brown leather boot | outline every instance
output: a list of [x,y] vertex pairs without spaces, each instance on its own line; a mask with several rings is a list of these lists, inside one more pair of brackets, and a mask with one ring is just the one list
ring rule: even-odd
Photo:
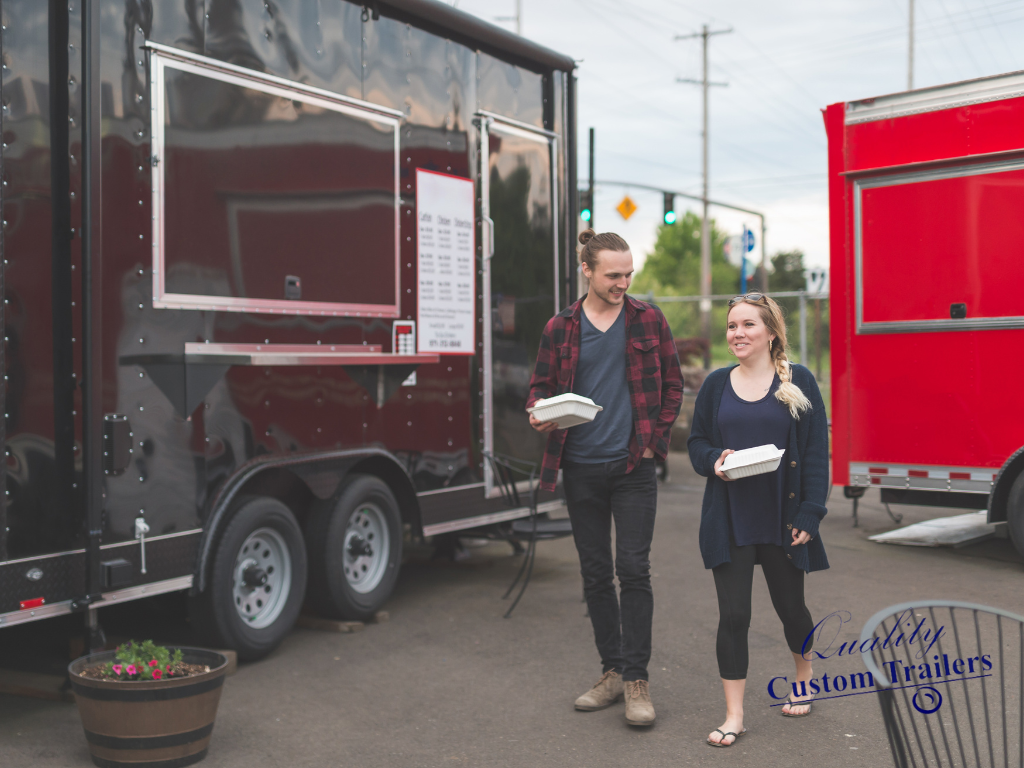
[[624,686],[626,705],[625,716],[628,724],[636,726],[649,726],[655,721],[655,711],[650,697],[648,680],[638,680],[636,681],[625,681]]
[[620,674],[613,670],[608,670],[592,689],[579,697],[575,703],[575,709],[582,711],[595,711],[603,709],[615,703],[623,694],[623,682]]

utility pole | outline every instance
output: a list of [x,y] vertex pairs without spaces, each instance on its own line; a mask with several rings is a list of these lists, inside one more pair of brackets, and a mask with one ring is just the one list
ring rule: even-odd
[[589,223],[589,228],[594,229],[595,206],[594,201],[595,171],[595,130],[592,126],[589,130],[589,158],[588,162],[589,172],[589,176],[588,185],[591,216]]
[[914,58],[914,33],[915,29],[914,14],[914,0],[909,0],[909,24],[908,47],[908,71],[907,90],[913,90]]
[[495,21],[515,21],[516,26],[515,29],[517,35],[522,35],[522,29],[521,25],[522,15],[522,0],[516,0],[515,7],[517,8],[514,16],[495,17]]
[[691,39],[699,36],[702,40],[703,73],[701,81],[679,77],[676,82],[681,82],[701,85],[703,98],[703,127],[702,131],[703,147],[703,170],[702,201],[703,209],[701,233],[701,278],[700,283],[702,299],[700,303],[702,336],[706,342],[704,354],[704,368],[710,370],[711,358],[711,299],[711,254],[711,240],[709,210],[709,86],[724,86],[728,84],[710,82],[708,78],[708,44],[710,36],[731,33],[731,29],[711,31],[707,25],[703,25],[701,33],[688,35],[676,35],[675,40]]

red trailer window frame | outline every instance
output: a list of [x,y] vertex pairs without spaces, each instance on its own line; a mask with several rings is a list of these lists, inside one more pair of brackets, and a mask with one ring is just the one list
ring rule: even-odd
[[[944,305],[916,300],[929,292],[914,292],[928,282],[926,275],[914,280],[906,273],[910,263],[899,264],[884,280],[872,272],[874,259],[870,259],[865,275],[865,240],[870,248],[878,248],[877,232],[864,233],[865,220],[879,211],[865,211],[865,193],[901,186],[909,188],[904,192],[880,196],[872,205],[890,204],[894,210],[883,211],[889,219],[878,227],[894,239],[894,250],[904,246],[918,249],[916,253],[933,255],[937,258],[949,258],[951,246],[942,241],[929,242],[928,238],[948,234],[944,226],[956,233],[956,214],[969,203],[956,196],[971,188],[969,180],[1013,172],[1019,177],[1024,176],[1024,160],[1016,159],[1001,162],[968,164],[929,170],[864,178],[853,181],[856,334],[871,334],[1024,328],[1024,300],[1001,295],[1012,287],[1011,275],[1001,284],[978,272],[980,264],[970,262],[971,254],[964,254],[962,263],[948,264],[943,276],[947,282],[963,277],[963,294],[974,299],[966,302],[966,317],[953,317],[952,303],[959,301],[959,294],[949,294]],[[961,235],[974,259],[992,264],[998,263],[981,239],[990,233],[979,225],[974,232]],[[912,230],[915,204],[919,209],[927,205],[930,194],[937,208],[944,205],[952,210],[943,218],[940,210],[932,215],[935,232],[923,229]],[[914,233],[912,237],[902,237],[895,233],[897,218],[905,216],[903,227]],[[876,293],[882,285],[891,286],[892,293],[882,296]],[[923,272],[928,263],[922,259],[917,262]],[[1002,248],[995,255],[1006,259]],[[890,315],[884,319],[873,319],[880,314]],[[943,185],[927,185],[933,182],[949,182]],[[1017,185],[1024,191],[1024,178]],[[905,201],[907,207],[896,209]],[[921,214],[923,220],[930,214]]]
[[[152,299],[154,308],[188,309],[296,315],[385,317],[400,317],[401,290],[400,249],[400,127],[404,116],[402,112],[187,52],[149,42],[146,47],[150,55],[150,79],[153,180],[151,197],[153,214],[152,237],[153,288]],[[244,88],[303,102],[382,126],[393,133],[394,286],[386,291],[389,295],[387,300],[364,303],[278,299],[263,297],[221,296],[167,292],[165,272],[168,260],[166,251],[164,158],[165,102],[165,70],[174,70],[207,77]],[[288,208],[288,200],[267,200],[254,204],[233,200],[228,203],[232,246],[232,261],[238,261],[238,216],[264,210],[269,214]]]

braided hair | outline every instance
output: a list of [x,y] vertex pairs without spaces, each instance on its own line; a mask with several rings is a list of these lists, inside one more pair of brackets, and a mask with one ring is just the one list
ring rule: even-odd
[[786,325],[781,307],[769,296],[763,295],[757,300],[744,297],[733,304],[745,303],[756,307],[760,317],[769,333],[776,336],[771,343],[770,354],[781,383],[774,396],[782,403],[787,406],[794,419],[799,419],[802,412],[810,410],[812,406],[809,400],[798,386],[792,382],[792,372],[787,353]]

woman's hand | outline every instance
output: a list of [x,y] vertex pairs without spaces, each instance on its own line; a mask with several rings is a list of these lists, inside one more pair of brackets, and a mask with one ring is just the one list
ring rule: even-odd
[[648,447],[644,452],[642,458],[647,459],[654,458],[655,454],[652,448]]
[[714,466],[715,474],[724,481],[731,483],[732,479],[728,477],[722,472],[721,467],[727,456],[735,452],[733,449],[725,449],[719,457]]
[[533,414],[529,414],[529,421],[531,426],[540,433],[545,434],[551,432],[557,428],[557,423],[554,421],[543,422],[537,419]]
[[801,531],[794,528],[792,531],[793,546],[805,544],[813,538],[805,531]]

